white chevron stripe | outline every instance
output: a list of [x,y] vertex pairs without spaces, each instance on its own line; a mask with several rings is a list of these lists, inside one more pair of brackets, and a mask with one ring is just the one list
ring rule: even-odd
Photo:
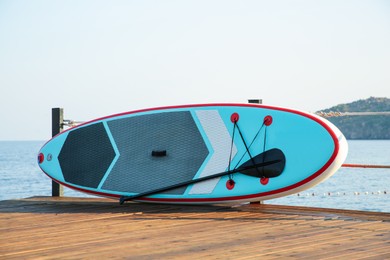
[[[229,162],[231,139],[232,138],[227,129],[218,111],[216,110],[197,110],[196,114],[203,129],[206,134],[211,145],[213,150],[213,153],[211,158],[198,177],[203,177],[222,172],[226,170]],[[195,184],[193,186],[189,193],[190,194],[208,194],[212,192],[216,186],[220,178],[210,180]],[[233,143],[232,158],[233,158],[237,151],[236,147]]]

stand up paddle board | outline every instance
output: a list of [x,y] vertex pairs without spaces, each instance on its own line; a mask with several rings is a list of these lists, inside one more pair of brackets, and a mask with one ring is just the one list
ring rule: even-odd
[[87,122],[62,132],[47,142],[41,149],[38,156],[38,163],[43,172],[55,181],[70,188],[95,195],[120,199],[121,203],[127,200],[162,203],[185,203],[189,204],[256,201],[276,198],[303,191],[325,180],[337,171],[345,160],[348,149],[346,140],[342,133],[330,122],[313,114],[290,109],[253,104],[202,104],[182,106],[153,108],[113,115]]

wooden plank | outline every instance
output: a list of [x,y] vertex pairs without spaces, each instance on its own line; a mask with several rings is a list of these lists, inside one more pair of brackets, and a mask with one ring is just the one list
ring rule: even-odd
[[[383,247],[383,241],[376,241],[374,242],[368,242],[364,244],[364,251],[361,250],[360,247],[356,247],[355,244],[342,244],[336,249],[332,249],[332,251],[322,251],[315,255],[315,258],[320,259],[336,259],[341,256],[346,257],[349,259],[357,259],[370,257],[374,257],[379,255],[383,255],[383,253],[388,253],[390,248]],[[302,259],[313,259],[313,255],[309,256],[305,255]]]
[[371,255],[362,257],[361,255],[357,256],[360,257],[355,259],[363,260],[375,260],[390,259],[390,253],[388,248],[384,248],[385,252],[382,252],[373,256]]
[[0,201],[0,258],[14,259],[27,258],[109,258],[113,257],[124,258],[128,257],[139,258],[211,258],[215,257],[240,259],[253,258],[271,259],[282,258],[290,259],[315,258],[318,254],[324,258],[341,258],[378,257],[385,256],[389,252],[390,230],[389,214],[326,209],[269,205],[233,205],[195,206],[147,204],[129,203],[120,207],[116,201],[101,199],[59,198],[44,197],[10,201]]

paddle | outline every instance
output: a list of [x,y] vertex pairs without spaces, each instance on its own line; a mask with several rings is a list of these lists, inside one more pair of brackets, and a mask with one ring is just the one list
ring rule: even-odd
[[143,197],[159,193],[178,188],[192,184],[198,183],[203,181],[236,173],[240,172],[240,173],[254,177],[262,178],[265,177],[270,178],[275,177],[280,175],[284,169],[285,163],[285,158],[284,153],[280,150],[275,148],[264,152],[252,158],[234,170],[222,172],[215,174],[183,182],[160,188],[150,191],[143,192],[132,196],[122,196],[120,199],[120,203],[121,205],[126,201],[132,200]]

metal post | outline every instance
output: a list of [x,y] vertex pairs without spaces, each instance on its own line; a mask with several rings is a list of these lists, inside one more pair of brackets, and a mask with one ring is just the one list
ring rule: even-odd
[[[248,103],[257,104],[262,104],[262,99],[248,99]],[[263,201],[260,201],[256,202],[250,202],[250,204],[264,204],[264,203]]]
[[248,103],[258,104],[262,104],[262,99],[248,99]]
[[[63,108],[52,108],[52,137],[53,137],[58,134],[63,130],[63,119],[64,121],[63,114]],[[52,196],[55,197],[59,197],[63,196],[63,186],[53,181],[52,182]]]

